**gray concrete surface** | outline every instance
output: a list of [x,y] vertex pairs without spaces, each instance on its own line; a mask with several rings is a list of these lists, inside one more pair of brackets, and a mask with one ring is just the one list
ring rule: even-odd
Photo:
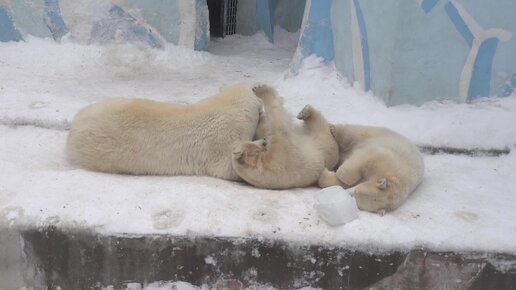
[[49,227],[40,229],[0,229],[0,289],[19,289],[23,287],[38,289],[99,289],[111,285],[116,289],[123,289],[127,283],[139,283],[143,286],[156,281],[184,281],[197,285],[208,284],[223,288],[239,289],[256,283],[270,285],[279,289],[295,289],[308,286],[325,289],[482,289],[516,289],[516,256],[503,253],[438,253],[420,249],[414,249],[408,252],[401,251],[372,253],[368,250],[352,249],[322,245],[294,244],[276,240],[220,238],[214,237],[176,237],[163,235],[118,237],[101,235],[83,230]]

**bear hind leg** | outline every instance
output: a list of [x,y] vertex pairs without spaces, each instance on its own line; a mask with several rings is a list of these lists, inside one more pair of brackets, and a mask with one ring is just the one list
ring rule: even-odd
[[268,118],[265,111],[264,110],[260,110],[259,115],[259,120],[255,131],[255,135],[253,139],[254,140],[265,139],[269,133],[270,129],[269,126],[270,126]]
[[335,127],[329,124],[322,114],[321,112],[320,112],[310,105],[306,105],[297,115],[297,119],[304,121],[304,126],[310,133],[315,134],[321,134],[327,135],[328,131],[333,136],[332,130],[335,131]]

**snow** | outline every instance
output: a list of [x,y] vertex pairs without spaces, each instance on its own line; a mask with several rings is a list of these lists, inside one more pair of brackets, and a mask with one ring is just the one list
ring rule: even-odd
[[[160,282],[155,282],[143,287],[138,283],[128,283],[124,286],[124,290],[186,290],[195,290],[226,289],[222,287],[210,287],[207,285],[203,285],[199,287],[193,285],[189,283],[180,281],[176,282],[168,282],[162,281]],[[269,286],[258,284],[250,286],[243,289],[247,290],[276,290],[276,288]],[[304,287],[297,290],[317,290],[316,288]],[[106,290],[112,290],[115,288],[111,286],[102,289]]]
[[317,58],[308,58],[297,76],[288,71],[299,35],[276,31],[276,44],[270,44],[263,34],[247,37],[237,35],[211,42],[209,52],[197,52],[171,44],[160,50],[136,45],[116,45],[102,46],[78,44],[66,38],[59,44],[47,39],[29,38],[27,42],[0,44],[0,225],[12,227],[39,227],[52,224],[60,227],[89,228],[104,234],[117,235],[163,234],[269,238],[304,243],[336,245],[372,250],[408,249],[415,246],[423,246],[436,250],[516,252],[516,157],[514,152],[497,157],[442,155],[425,155],[426,173],[423,183],[401,208],[382,216],[365,212],[358,212],[358,219],[339,227],[333,227],[320,220],[314,208],[314,194],[320,190],[314,187],[280,191],[257,189],[245,184],[206,177],[182,176],[168,177],[115,175],[86,171],[68,163],[64,151],[69,122],[78,110],[90,103],[111,97],[146,98],[170,102],[193,102],[216,93],[221,86],[237,82],[264,82],[276,86],[288,110],[295,115],[307,102],[321,110],[331,122],[387,126],[405,135],[418,144],[467,148],[510,148],[513,152],[516,142],[516,97],[483,99],[472,104],[458,104],[451,102],[432,102],[419,107],[409,105],[386,107],[381,100],[350,85],[331,66],[323,66]]
[[320,218],[332,226],[339,226],[350,222],[358,218],[358,210],[356,202],[349,192],[340,186],[331,186],[314,193],[315,203],[314,207]]

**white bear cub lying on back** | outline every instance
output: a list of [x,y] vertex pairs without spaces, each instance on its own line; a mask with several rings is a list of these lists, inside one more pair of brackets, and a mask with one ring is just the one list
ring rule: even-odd
[[424,164],[423,159],[417,147],[409,140],[403,136],[391,130],[385,128],[355,125],[335,125],[335,138],[339,146],[341,164],[336,172],[324,170],[319,180],[320,187],[339,185],[347,189],[353,187],[350,191],[354,194],[359,209],[381,213],[398,208],[421,182],[424,174]]
[[251,84],[239,84],[224,88],[216,95],[189,105],[158,102],[140,99],[113,99],[99,102],[83,109],[73,119],[67,142],[67,151],[69,159],[75,164],[91,170],[114,173],[163,175],[206,175],[231,180],[240,180],[231,165],[233,148],[240,143],[253,140],[260,117],[263,102],[253,93]]
[[316,184],[323,169],[328,168],[333,169],[338,162],[338,147],[330,131],[330,126],[320,112],[308,105],[298,114],[297,118],[305,121],[303,126],[296,125],[283,107],[279,97],[274,88],[264,85],[258,85],[252,89],[262,100],[265,108],[265,114],[257,132],[257,138],[263,137],[265,131],[266,139],[250,142],[245,142],[239,145],[234,149],[233,168],[242,179],[257,187],[271,189],[281,189],[310,186]]

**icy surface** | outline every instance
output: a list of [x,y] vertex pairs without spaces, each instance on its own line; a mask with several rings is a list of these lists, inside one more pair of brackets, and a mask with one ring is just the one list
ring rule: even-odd
[[345,190],[339,186],[331,186],[314,193],[315,203],[314,207],[319,216],[330,225],[337,226],[345,224],[358,218],[358,210],[355,199]]
[[358,220],[334,228],[320,220],[314,208],[314,193],[320,190],[316,187],[282,191],[260,190],[245,184],[204,177],[168,177],[113,175],[86,171],[68,163],[63,152],[69,123],[78,110],[88,104],[110,97],[147,98],[171,102],[193,102],[216,93],[220,86],[237,82],[263,82],[275,85],[284,98],[287,109],[295,115],[307,102],[321,110],[331,122],[382,125],[398,131],[420,144],[474,148],[516,148],[516,97],[481,100],[472,104],[462,104],[433,102],[419,107],[406,105],[388,108],[378,98],[349,86],[331,67],[321,66],[317,59],[308,59],[297,77],[288,72],[298,36],[279,31],[276,44],[269,44],[262,33],[251,37],[233,36],[210,43],[210,52],[197,52],[171,45],[159,50],[127,45],[106,46],[84,45],[65,40],[59,45],[50,40],[32,39],[19,43],[0,43],[0,223],[10,227],[54,225],[92,228],[104,234],[134,234],[211,235],[233,237],[259,237],[377,249],[409,248],[420,244],[438,250],[471,250],[516,252],[516,156],[514,152],[500,157],[474,157],[445,155],[425,156],[426,174],[422,184],[402,207],[384,216],[359,211]]

